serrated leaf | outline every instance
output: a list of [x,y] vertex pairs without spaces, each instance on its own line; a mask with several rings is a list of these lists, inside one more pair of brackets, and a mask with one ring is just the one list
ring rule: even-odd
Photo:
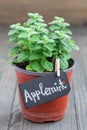
[[48,25],[45,23],[35,23],[35,25],[36,25],[40,28],[42,28],[47,30],[48,29],[42,27],[46,27]]
[[27,52],[22,52],[19,54],[18,55],[17,59],[18,63],[20,63],[26,61],[28,61],[29,57],[29,53]]
[[30,64],[26,66],[26,70],[28,70],[32,71],[33,69],[31,65],[30,67]]
[[71,35],[72,33],[70,30],[65,28],[65,29],[62,30],[64,33],[69,34]]
[[46,29],[42,28],[41,30],[40,28],[41,33],[49,34],[48,33],[50,32]]
[[62,23],[63,21],[64,23],[64,18],[56,16],[55,15],[55,20]]
[[20,53],[21,48],[18,46],[14,46],[16,47],[12,47],[10,50],[9,48],[8,55],[11,57],[19,53]]
[[13,24],[9,26],[11,27],[9,28],[14,29],[20,26],[22,24],[18,23],[17,24]]
[[36,42],[40,40],[39,36],[37,35],[33,35],[30,40],[32,41],[30,42]]
[[52,51],[45,50],[43,53],[43,55],[47,57],[51,57],[52,55]]
[[11,30],[8,32],[8,36],[15,34],[17,31],[15,30]]
[[67,52],[71,52],[72,48],[71,49],[70,44],[67,44],[69,43],[65,41],[64,43],[64,40],[61,41],[62,46],[62,50],[66,50]]
[[79,47],[78,46],[74,44],[70,44],[71,49],[78,50],[79,50]]
[[58,39],[58,35],[54,33],[53,32],[52,38],[54,39]]
[[30,29],[23,27],[25,26],[19,26],[16,28],[18,31],[22,31],[20,33],[23,31],[28,31]]
[[40,44],[44,44],[44,42],[45,41],[41,40],[36,43]]
[[68,61],[66,60],[61,56],[59,57],[60,59],[60,66],[61,70],[65,70],[68,69]]
[[28,25],[29,26],[33,24],[34,22],[34,20],[30,19],[29,19],[25,25],[25,26]]
[[18,38],[28,38],[28,34],[26,33],[20,33],[18,36]]
[[45,21],[41,18],[38,18],[38,22],[43,22]]
[[30,53],[29,60],[37,60],[42,58],[42,57],[39,53],[35,52],[31,54]]
[[47,43],[46,48],[50,51],[52,51],[54,48],[56,44],[55,43],[55,42],[51,43]]
[[64,21],[63,26],[68,27],[66,26],[70,26],[70,24],[66,22],[65,23]]
[[11,36],[10,35],[9,40],[12,44],[12,42],[17,42],[18,40],[19,39],[15,36]]
[[39,32],[33,31],[29,33],[31,34],[29,35],[37,35],[38,33]]
[[43,47],[47,49],[47,50],[52,51],[52,48],[50,46],[46,45]]
[[25,39],[21,39],[23,40],[18,40],[18,44],[29,47],[29,41]]
[[42,46],[43,48],[42,44],[34,44],[32,49],[33,51],[37,51],[41,49],[42,51]]
[[67,52],[64,52],[63,54],[62,52],[62,57],[63,55],[64,59],[69,60],[71,58],[71,54]]
[[43,18],[43,16],[42,16],[38,13],[30,13],[26,14],[31,18],[34,19],[39,18]]
[[41,62],[41,64],[45,70],[52,71],[53,69],[53,64],[45,59],[44,58]]
[[33,69],[34,71],[39,72],[43,72],[44,70],[44,69],[41,64],[40,61],[32,61],[30,64],[30,65]]
[[57,22],[57,20],[53,20],[53,21],[48,23],[48,24],[53,25],[55,25]]
[[50,28],[51,31],[57,30],[58,28],[58,26],[56,25],[51,25]]

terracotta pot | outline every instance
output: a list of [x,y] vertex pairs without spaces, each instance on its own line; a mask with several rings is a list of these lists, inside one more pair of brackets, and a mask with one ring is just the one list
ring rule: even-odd
[[[64,96],[48,102],[38,105],[28,109],[25,109],[23,101],[21,95],[19,88],[18,90],[19,96],[21,107],[22,112],[25,118],[28,120],[41,123],[44,122],[52,121],[56,121],[60,120],[64,117],[66,109],[68,98],[69,95]],[[17,79],[18,84],[20,84],[33,79],[44,75],[44,74],[48,74],[45,72],[43,73],[31,72],[24,70],[16,66],[15,67],[15,68]],[[72,72],[73,74],[73,69],[75,65],[74,61],[71,58],[72,66],[72,67],[64,71],[67,73],[67,74],[69,82],[71,82]]]

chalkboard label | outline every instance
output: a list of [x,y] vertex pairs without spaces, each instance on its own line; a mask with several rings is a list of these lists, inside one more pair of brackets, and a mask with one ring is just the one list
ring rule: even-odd
[[37,78],[34,79],[19,85],[19,87],[23,100],[25,107],[26,108],[30,108],[39,104],[41,104],[52,100],[68,94],[70,90],[70,88],[69,83],[67,78],[66,73],[61,71],[60,73],[60,77],[58,77],[56,76],[56,72],[54,72],[45,76]]

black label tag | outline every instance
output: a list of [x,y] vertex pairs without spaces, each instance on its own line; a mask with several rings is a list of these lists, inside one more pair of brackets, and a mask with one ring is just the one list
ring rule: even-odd
[[19,88],[24,102],[25,108],[30,108],[39,104],[41,104],[52,100],[57,98],[68,94],[70,90],[70,88],[69,83],[67,78],[66,73],[61,71],[60,73],[60,77],[58,77],[56,76],[56,72],[54,72],[45,76],[37,78],[34,79],[19,85]]

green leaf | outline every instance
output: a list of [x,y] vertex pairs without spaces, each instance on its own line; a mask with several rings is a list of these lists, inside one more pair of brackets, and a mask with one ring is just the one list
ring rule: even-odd
[[19,23],[15,24],[13,24],[9,27],[12,29],[15,29],[19,27],[21,24]]
[[56,25],[51,25],[50,28],[51,31],[57,30],[58,28],[58,26]]
[[50,25],[56,25],[57,24],[57,20],[52,20],[54,21],[47,23]]
[[47,43],[46,48],[49,50],[47,51],[52,51],[54,48],[56,44],[55,43],[55,42],[51,43]]
[[62,30],[64,33],[69,34],[71,35],[72,33],[70,30],[65,28],[65,29]]
[[30,40],[32,41],[30,42],[34,42],[32,43],[39,41],[40,39],[41,38],[37,35],[33,35]]
[[28,61],[29,57],[29,53],[27,52],[20,52],[22,53],[18,54],[17,61],[19,63],[26,61]]
[[34,20],[30,19],[29,19],[26,24],[23,24],[29,26],[33,24],[34,22]]
[[40,44],[36,43],[38,44],[33,44],[32,50],[35,51],[43,50],[41,49],[43,48],[42,44]]
[[36,21],[40,22],[44,22],[45,21],[41,18],[37,18],[39,19]]
[[41,62],[41,64],[45,70],[52,71],[53,69],[53,64],[45,59],[44,58]]
[[26,66],[26,70],[34,71],[33,70],[32,66],[30,66],[30,64]]
[[21,32],[26,31],[30,30],[29,29],[24,27],[25,26],[17,26],[16,28],[19,33],[21,34]]
[[35,19],[39,18],[43,18],[44,17],[38,14],[40,13],[28,13],[27,15],[31,18]]
[[61,70],[65,70],[68,69],[68,61],[64,59],[64,58],[60,56],[59,59],[60,57],[60,64]]
[[46,43],[42,40],[41,40],[36,43],[40,44],[42,44]]
[[[45,29],[44,27],[48,26],[47,25],[46,23],[36,23],[34,24],[38,26],[38,28],[40,28]],[[46,30],[47,30],[48,29],[46,29]]]
[[56,21],[61,22],[61,23],[64,22],[64,18],[56,16],[54,17]]
[[20,53],[21,48],[18,46],[14,46],[16,47],[12,47],[10,50],[9,48],[8,55],[11,57],[19,53]]
[[8,36],[15,34],[17,31],[15,30],[11,30],[8,32]]
[[18,44],[20,45],[27,46],[28,49],[29,45],[29,41],[26,39],[20,39],[22,40],[18,40]]
[[73,44],[70,44],[71,49],[78,50],[79,50],[79,47],[76,45],[72,43]]
[[32,67],[34,71],[39,72],[43,72],[44,70],[44,69],[41,64],[40,61],[33,61],[31,62],[30,63],[31,68]]
[[17,42],[18,40],[19,39],[15,36],[10,36],[9,39],[10,42]]
[[43,47],[45,48],[49,51],[52,51],[52,47],[48,46],[48,44]]
[[43,53],[43,55],[47,57],[51,57],[52,55],[52,51],[45,50]]
[[18,36],[18,38],[28,38],[28,34],[26,33],[20,33]]
[[37,60],[42,58],[42,57],[39,53],[35,52],[34,51],[31,55],[30,53],[29,60]]
[[30,34],[30,35],[34,36],[32,35],[38,35],[38,32],[36,31],[31,31]]
[[48,33],[50,32],[46,29],[42,28],[41,30],[40,28],[41,33],[49,34]]
[[68,45],[68,41],[61,40],[63,41],[61,41],[62,46],[62,50],[66,50],[67,52],[71,52],[72,48],[71,47],[69,43]]
[[71,58],[71,54],[67,52],[63,52],[62,55],[64,59],[69,60]]
[[70,26],[70,24],[66,22],[65,23],[64,21],[63,26],[68,27],[66,26]]

